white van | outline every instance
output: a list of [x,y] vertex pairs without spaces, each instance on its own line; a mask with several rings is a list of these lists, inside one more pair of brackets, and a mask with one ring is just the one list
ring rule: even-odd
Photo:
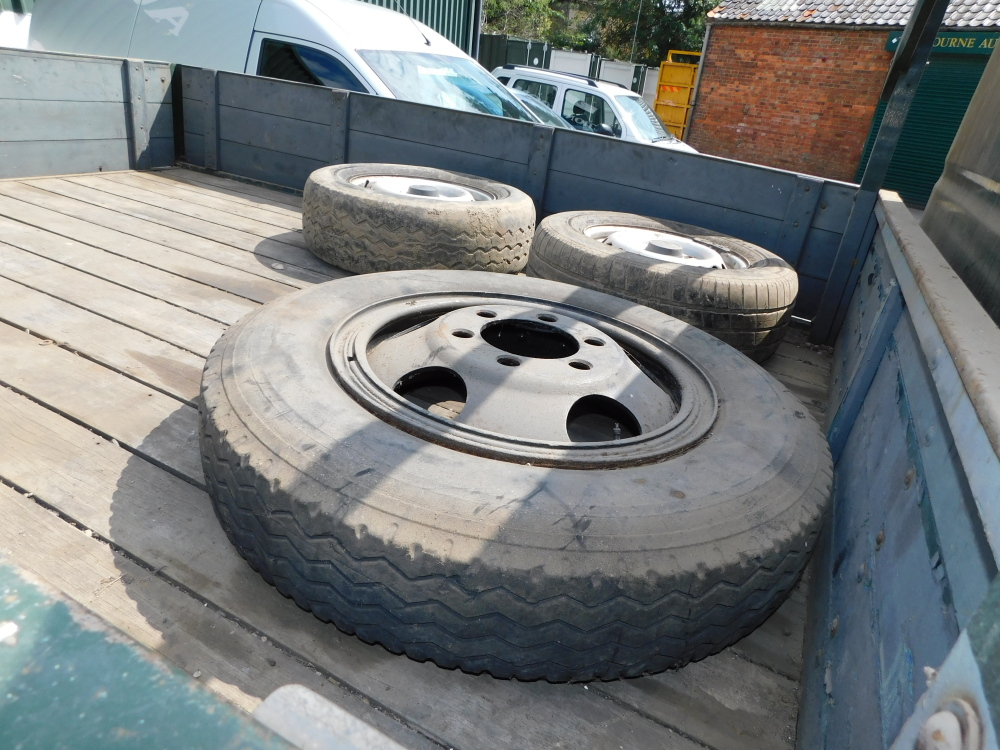
[[36,0],[30,27],[29,46],[34,49],[159,60],[212,69],[239,72],[345,89],[454,109],[535,121],[521,103],[480,65],[443,36],[403,14],[357,0]]
[[508,88],[525,91],[540,99],[576,129],[588,132],[690,153],[698,153],[695,149],[673,136],[643,98],[620,84],[596,79],[586,76],[508,64],[494,70],[493,75]]

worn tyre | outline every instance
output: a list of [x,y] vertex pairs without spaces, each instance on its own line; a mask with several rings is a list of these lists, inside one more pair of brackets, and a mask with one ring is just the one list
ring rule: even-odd
[[526,264],[535,226],[535,208],[529,196],[513,187],[474,176],[430,168],[389,164],[347,164],[322,168],[312,173],[305,184],[303,204],[303,232],[308,247],[318,258],[341,268],[358,273],[400,270],[435,269],[474,270],[507,273],[520,272]]
[[[832,466],[826,442],[800,402],[772,377],[722,342],[659,312],[607,295],[540,279],[479,273],[431,271],[354,276],[282,297],[229,328],[208,357],[202,385],[201,446],[206,479],[217,516],[234,546],[265,579],[321,619],[391,651],[446,667],[507,678],[577,681],[626,677],[666,670],[715,653],[749,633],[773,612],[800,576],[814,545],[829,497]],[[447,335],[443,316],[466,315],[493,325],[504,305],[523,305],[543,319],[590,326],[599,333],[575,344],[594,362],[617,345],[677,406],[662,426],[620,438],[617,421],[613,442],[553,442],[513,439],[435,415],[372,380],[373,352],[411,335]],[[581,354],[541,362],[574,377]],[[512,398],[500,411],[528,421],[534,408]],[[471,330],[456,343],[493,356]],[[528,372],[537,360],[522,356],[517,372]]]
[[[615,212],[577,211],[550,215],[539,224],[527,271],[528,275],[575,284],[635,301],[674,316],[717,337],[759,362],[773,354],[784,336],[798,291],[797,273],[781,258],[758,246],[742,240],[687,224]],[[694,240],[718,251],[727,262],[727,268],[713,269],[691,266],[619,249],[587,234],[607,225],[666,232]]]

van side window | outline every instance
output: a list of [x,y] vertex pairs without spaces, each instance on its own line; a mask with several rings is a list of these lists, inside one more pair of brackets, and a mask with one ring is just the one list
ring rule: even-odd
[[557,90],[556,86],[526,79],[517,79],[514,84],[514,88],[524,91],[533,95],[544,102],[551,107],[554,105]]
[[600,96],[570,89],[566,91],[561,114],[574,128],[588,132],[600,132],[600,125],[608,125],[615,137],[622,137],[622,127],[618,119],[613,112],[610,103]]
[[308,47],[275,40],[263,40],[257,75],[296,82],[327,86],[333,88],[367,93],[367,89],[343,63],[329,55]]
[[510,79],[510,77],[508,76],[497,76],[497,80],[501,83],[506,86]]

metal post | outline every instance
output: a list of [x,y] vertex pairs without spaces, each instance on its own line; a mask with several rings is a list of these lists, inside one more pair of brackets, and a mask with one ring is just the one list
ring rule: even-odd
[[948,5],[948,0],[918,0],[904,32],[887,76],[881,99],[889,101],[837,252],[810,334],[810,342],[833,344],[845,315],[870,239],[869,222],[902,128]]

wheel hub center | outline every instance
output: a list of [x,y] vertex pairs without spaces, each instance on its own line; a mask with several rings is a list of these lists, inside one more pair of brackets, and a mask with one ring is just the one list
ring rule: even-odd
[[[431,412],[492,433],[532,439],[566,442],[587,436],[614,440],[650,432],[668,423],[677,411],[671,396],[632,362],[619,344],[597,329],[572,317],[541,308],[493,304],[461,308],[448,313],[430,323],[380,341],[367,352],[369,365],[385,386]],[[436,393],[447,401],[426,404]],[[587,410],[588,417],[579,425],[581,410]]]
[[388,175],[357,176],[350,181],[355,184],[384,194],[406,196],[448,202],[469,202],[490,200],[491,196],[479,190],[439,180]]
[[705,373],[671,344],[643,329],[560,302],[528,298],[467,294],[405,296],[364,308],[342,322],[329,340],[328,353],[332,374],[361,405],[400,429],[453,449],[519,463],[582,469],[630,465],[655,461],[697,443],[709,431],[718,411],[714,390]]
[[719,269],[733,267],[729,259],[713,247],[684,236],[662,231],[638,228],[607,226],[595,226],[585,231],[588,236],[620,250],[665,261],[698,267]]

